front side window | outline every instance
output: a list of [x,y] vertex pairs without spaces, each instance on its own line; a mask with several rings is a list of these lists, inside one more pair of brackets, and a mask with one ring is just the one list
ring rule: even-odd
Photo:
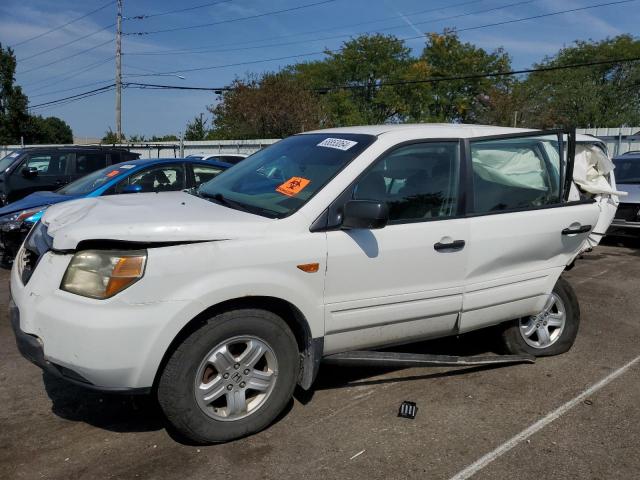
[[455,216],[458,202],[459,154],[458,142],[432,142],[408,145],[397,149],[377,162],[354,186],[352,199],[371,200],[388,203],[390,223],[396,222],[417,221]]
[[68,155],[64,154],[55,153],[53,154],[30,154],[23,167],[24,168],[36,168],[39,176],[45,176],[64,175],[66,172],[66,168],[68,157]]
[[614,169],[616,183],[621,184],[640,184],[640,158],[634,159],[621,159],[614,159],[615,171]]
[[184,169],[182,165],[163,165],[143,170],[128,177],[117,185],[114,193],[122,193],[124,189],[127,185],[139,185],[141,188],[140,192],[152,192],[175,191],[183,190],[185,187],[185,182]]
[[300,208],[339,172],[374,141],[376,137],[370,135],[329,133],[297,135],[287,138],[260,151],[240,162],[228,171],[203,185],[198,190],[198,195],[229,207],[247,211],[271,218],[284,218]]
[[21,154],[23,152],[19,151],[14,151],[1,159],[0,162],[0,172],[3,172],[9,168]]
[[487,213],[514,209],[537,208],[560,203],[560,157],[558,147],[558,137],[554,135],[537,136],[491,140],[472,141],[470,145],[472,165],[475,213]]

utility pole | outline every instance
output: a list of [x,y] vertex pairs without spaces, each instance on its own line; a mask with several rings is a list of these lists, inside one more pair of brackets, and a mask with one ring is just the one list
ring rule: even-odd
[[123,0],[117,0],[117,20],[116,43],[116,47],[115,64],[116,68],[115,77],[115,113],[116,133],[118,138],[118,142],[122,141],[121,105],[122,84],[121,57],[122,18]]

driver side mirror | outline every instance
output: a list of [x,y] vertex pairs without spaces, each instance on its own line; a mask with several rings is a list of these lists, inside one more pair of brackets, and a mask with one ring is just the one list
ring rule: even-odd
[[124,186],[121,193],[124,194],[134,193],[138,193],[142,192],[143,189],[141,185],[138,185],[134,184],[132,185],[128,185]]
[[38,169],[35,167],[24,167],[22,170],[22,175],[26,178],[33,178],[37,176],[38,176]]
[[389,219],[389,212],[386,202],[382,202],[366,200],[349,200],[344,206],[341,228],[346,229],[379,229],[385,227]]

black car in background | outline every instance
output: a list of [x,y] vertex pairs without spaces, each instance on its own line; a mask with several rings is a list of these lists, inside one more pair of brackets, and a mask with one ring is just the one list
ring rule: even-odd
[[94,146],[85,147],[32,147],[16,150],[0,160],[0,206],[16,201],[36,191],[49,190],[55,190],[87,174],[113,164],[138,159],[140,155],[121,148]]

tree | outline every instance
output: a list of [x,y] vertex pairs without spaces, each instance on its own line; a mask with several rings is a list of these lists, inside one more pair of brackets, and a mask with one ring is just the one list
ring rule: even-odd
[[170,134],[166,135],[160,136],[152,136],[149,141],[153,142],[174,141],[178,141],[179,139],[176,135]]
[[403,41],[393,36],[376,35],[363,35],[344,43],[339,52],[326,51],[328,58],[322,61],[298,64],[290,69],[312,88],[319,89],[330,87],[323,97],[328,124],[338,126],[356,124],[377,124],[391,121],[420,120],[423,115],[420,107],[424,104],[424,95],[430,88],[425,84],[414,84],[409,88],[403,85],[394,85],[395,82],[416,79],[424,74],[428,68],[424,62],[417,61],[411,57],[410,50]]
[[204,113],[201,113],[195,117],[194,120],[188,123],[185,130],[184,139],[188,141],[194,141],[205,140],[207,133],[207,121],[204,117]]
[[125,139],[124,138],[120,138],[117,133],[112,130],[109,126],[108,129],[105,133],[105,134],[101,140],[102,145],[103,144],[114,144],[121,143],[121,141]]
[[[19,86],[14,85],[15,81],[16,58],[11,48],[4,49],[0,43],[0,144],[15,144],[20,143],[21,137],[25,137],[29,131],[30,121],[27,110],[28,100]],[[25,138],[25,142],[29,141]]]
[[[467,78],[456,80],[443,80],[432,84],[431,104],[430,108],[432,120],[438,121],[472,123],[477,122],[491,105],[492,98],[509,92],[512,82],[509,77],[495,76],[497,77]],[[484,73],[497,73],[511,70],[510,56],[501,48],[490,53],[470,43],[462,43],[454,31],[446,31],[442,34],[432,33],[428,34],[427,43],[421,57],[429,67],[430,77],[458,77]]]
[[213,115],[213,130],[207,137],[216,139],[279,138],[303,131],[318,128],[323,125],[323,114],[318,96],[308,88],[304,82],[289,71],[284,71],[277,73],[268,73],[259,78],[255,77],[234,81],[232,89],[223,93],[217,105],[208,108]]
[[[514,108],[518,109],[522,125],[539,128],[564,126],[591,127],[617,127],[623,125],[637,125],[640,121],[640,65],[636,62],[621,62],[533,73],[517,87],[515,93],[518,101]],[[622,35],[614,38],[597,41],[577,41],[571,46],[560,50],[556,55],[546,58],[534,67],[541,68],[569,66],[581,63],[597,62],[603,60],[640,57],[640,41],[629,35]]]
[[73,134],[71,129],[68,124],[58,117],[49,117],[45,118],[38,116],[30,116],[30,123],[29,132],[25,139],[25,143],[36,144],[73,144]]

